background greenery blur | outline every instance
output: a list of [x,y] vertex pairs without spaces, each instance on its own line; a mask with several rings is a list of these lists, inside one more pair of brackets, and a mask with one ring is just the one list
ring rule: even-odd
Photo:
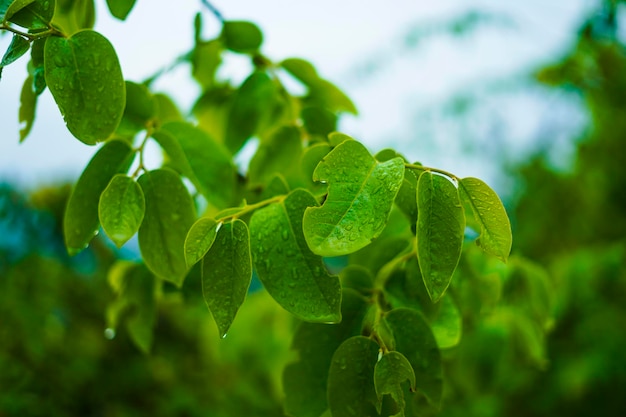
[[[514,255],[507,267],[466,250],[453,283],[453,292],[463,314],[463,336],[459,345],[444,352],[446,381],[443,416],[626,416],[626,164],[626,49],[620,37],[619,17],[625,4],[607,0],[580,26],[577,43],[566,54],[534,72],[537,85],[547,89],[559,89],[584,102],[589,122],[571,141],[576,143],[576,152],[570,163],[556,168],[547,154],[540,152],[523,162],[499,159],[514,184],[505,202],[514,225]],[[281,378],[283,366],[294,358],[289,349],[295,321],[262,291],[251,292],[226,339],[220,340],[200,292],[198,271],[193,270],[181,293],[167,287],[147,318],[153,317],[155,329],[151,352],[146,355],[133,343],[133,319],[144,317],[128,297],[122,323],[115,333],[108,329],[107,314],[119,298],[107,281],[107,271],[117,257],[132,260],[134,253],[115,250],[99,237],[88,250],[73,258],[66,256],[61,235],[61,220],[69,186],[47,187],[27,194],[6,184],[0,186],[0,416],[283,416]]]

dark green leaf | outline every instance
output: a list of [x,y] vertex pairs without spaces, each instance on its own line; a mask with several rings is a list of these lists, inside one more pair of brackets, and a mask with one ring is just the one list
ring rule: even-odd
[[221,63],[222,43],[218,40],[213,40],[209,41],[199,41],[196,45],[192,53],[191,59],[192,69],[192,75],[205,90],[213,86],[215,82],[215,74]]
[[261,30],[253,23],[246,21],[224,21],[221,38],[226,48],[236,52],[245,53],[252,53],[258,50],[263,41],[263,36]]
[[146,128],[147,123],[156,116],[158,103],[145,85],[127,81],[125,82],[126,96],[126,102],[121,122],[117,129],[117,133],[123,136],[126,135],[133,136],[138,132]]
[[260,201],[271,198],[276,196],[285,195],[290,192],[290,188],[284,176],[277,173],[267,182],[267,186],[264,187],[262,192],[260,196]]
[[233,154],[237,153],[249,138],[255,135],[270,115],[270,111],[277,96],[277,91],[275,83],[271,80],[267,74],[263,72],[255,72],[247,78],[236,93],[228,118],[226,132],[225,143],[228,148]]
[[255,211],[250,221],[251,243],[256,270],[266,289],[279,304],[302,320],[313,322],[341,322],[341,288],[337,277],[328,274],[321,257],[312,253],[306,243],[302,229],[302,218],[306,208],[317,205],[315,198],[307,191],[299,189],[294,191],[284,200]]
[[153,339],[153,330],[156,320],[156,302],[158,282],[143,264],[139,264],[128,261],[117,261],[111,268],[108,275],[108,282],[118,297],[107,307],[107,327],[115,331],[121,318],[125,317],[128,330],[132,340],[143,353],[149,354]]
[[414,371],[406,357],[397,351],[392,351],[382,356],[375,366],[374,376],[374,380],[376,391],[378,398],[378,412],[382,405],[383,395],[390,394],[400,411],[395,416],[404,417],[405,400],[401,383],[407,380],[410,382],[412,391],[414,391],[416,382]]
[[39,39],[32,42],[31,47],[31,60],[28,69],[33,78],[33,85],[35,94],[40,95],[46,88],[44,60],[44,53],[45,39]]
[[306,209],[303,224],[305,237],[309,246],[314,253],[323,256],[337,256],[351,253],[367,245],[381,233],[385,226],[394,200],[402,181],[404,170],[404,164],[401,158],[396,158],[384,163],[377,162],[362,144],[353,140],[344,142],[331,151],[319,164],[314,173],[314,180],[329,183],[329,194],[323,206]]
[[43,0],[15,0],[6,11],[5,19],[20,26],[30,29],[47,29],[54,14],[55,1]]
[[358,265],[350,265],[341,271],[340,277],[341,279],[341,284],[343,288],[351,288],[363,293],[368,293],[372,291],[374,287],[374,278],[369,269]]
[[107,0],[107,4],[110,11],[113,16],[120,20],[125,20],[130,12],[134,6],[137,0]]
[[68,38],[52,36],[47,39],[44,52],[45,58],[45,73],[46,81],[71,133],[80,140],[91,145],[107,138],[115,131],[121,120],[125,106],[125,86],[120,67],[115,51],[108,40],[96,32],[89,30],[83,30]]
[[459,183],[459,188],[461,197],[472,209],[475,220],[480,224],[480,230],[475,230],[481,234],[476,242],[484,251],[493,255],[505,262],[507,261],[512,245],[512,236],[510,222],[501,201],[497,195],[489,186],[479,179],[470,177],[462,179]]
[[33,76],[28,76],[23,84],[20,96],[19,121],[22,126],[19,133],[20,135],[20,142],[24,141],[30,132],[35,118],[35,113],[37,101],[37,96],[33,88]]
[[300,167],[298,163],[302,153],[302,141],[298,127],[286,126],[279,129],[266,140],[261,143],[249,164],[248,175],[251,185],[265,184],[277,173],[282,174],[287,177],[294,177],[290,174],[298,171]]
[[[17,2],[14,0],[0,0],[0,22],[4,22],[5,20],[5,16],[8,9],[12,4]],[[30,2],[34,1],[35,0],[30,0]],[[21,1],[24,2],[23,0]],[[26,5],[28,4],[27,2]]]
[[145,173],[139,178],[138,182],[144,192],[145,200],[145,215],[138,234],[140,251],[146,265],[157,277],[171,282],[180,287],[188,271],[185,259],[184,244],[187,232],[194,221],[195,216],[193,202],[179,175],[169,169],[160,169]]
[[199,219],[193,224],[186,237],[184,246],[185,250],[185,257],[187,266],[191,268],[195,264],[202,259],[214,243],[216,236],[218,224],[214,219],[204,217]]
[[250,252],[250,238],[248,228],[244,222],[238,219],[231,222],[225,223],[219,228],[214,242],[204,258],[202,268],[202,286],[204,298],[214,318],[221,336],[225,337],[235,317],[238,310],[243,303],[251,281],[252,273],[252,264]]
[[465,220],[457,188],[445,177],[428,172],[424,172],[419,178],[417,196],[418,215],[417,228],[417,251],[420,269],[428,292],[434,303],[445,293],[460,258],[465,228]]
[[0,62],[0,74],[3,67],[8,65],[12,63],[18,59],[22,56],[29,50],[30,46],[30,42],[21,36],[14,34],[12,40],[1,61]]
[[348,339],[340,345],[333,356],[328,377],[328,405],[333,417],[352,417],[357,416],[368,417],[379,416],[374,405],[376,397],[374,382],[374,371],[378,356],[379,347],[377,343],[370,339],[362,336],[355,336]]
[[313,106],[302,109],[301,114],[304,126],[309,133],[316,134],[326,137],[330,133],[336,130],[338,118],[333,112],[321,107]]
[[283,384],[285,392],[285,407],[287,414],[302,417],[319,417],[322,412],[327,409],[327,385],[329,368],[333,354],[339,345],[347,338],[361,333],[362,322],[367,306],[365,299],[352,290],[344,289],[342,296],[342,303],[341,307],[342,317],[341,323],[334,325],[319,324],[302,322],[298,327],[293,338],[292,348],[298,353],[298,361],[287,365],[283,374]]
[[385,319],[393,334],[397,351],[403,354],[409,361],[415,373],[415,385],[434,405],[439,406],[442,395],[443,383],[441,358],[437,343],[428,324],[420,313],[414,310],[405,308],[399,308],[391,311],[386,315]]
[[208,201],[221,208],[229,206],[233,198],[237,174],[231,157],[226,149],[200,129],[184,122],[170,122],[163,125],[153,136],[168,154],[177,170],[190,179],[198,191],[204,195]]
[[99,197],[115,174],[125,172],[129,167],[132,161],[133,152],[127,143],[115,139],[106,143],[93,157],[79,178],[69,199],[64,218],[64,229],[65,241],[68,252],[72,255],[77,253],[84,249],[97,232],[99,227],[98,212]]
[[145,211],[145,200],[141,187],[131,178],[123,174],[116,174],[101,195],[98,209],[100,221],[105,232],[118,247],[123,246],[138,230],[142,222]]

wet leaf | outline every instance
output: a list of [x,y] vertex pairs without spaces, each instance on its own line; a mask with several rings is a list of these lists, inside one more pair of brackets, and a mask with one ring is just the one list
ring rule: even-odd
[[248,228],[244,222],[238,219],[221,225],[214,242],[204,258],[202,268],[202,288],[205,301],[214,318],[221,336],[225,337],[240,307],[244,301],[252,278],[252,264],[250,252],[250,238]]
[[22,56],[29,50],[30,46],[30,42],[21,36],[14,34],[11,42],[8,48],[0,61],[0,75],[4,67],[12,63],[18,59]]
[[378,398],[378,411],[381,411],[383,395],[389,394],[395,402],[400,411],[394,416],[404,416],[405,401],[403,389],[401,383],[408,380],[410,382],[411,390],[414,391],[416,382],[414,371],[406,357],[397,351],[391,351],[380,358],[376,365],[374,373],[374,379],[376,391]]
[[140,251],[146,266],[158,277],[171,282],[180,287],[188,271],[187,265],[185,261],[184,244],[187,232],[194,221],[195,215],[193,202],[179,175],[168,169],[160,169],[147,172],[140,177],[138,182],[142,189],[145,197],[145,215],[138,234]]
[[434,303],[444,294],[449,284],[460,258],[465,228],[465,220],[457,189],[450,181],[443,177],[429,172],[424,172],[419,176],[417,195],[418,216],[417,221],[417,251],[420,269],[428,292]]
[[352,139],[340,144],[324,157],[315,170],[314,181],[329,182],[328,196],[322,207],[311,207],[306,210],[303,222],[304,233],[309,246],[314,253],[323,256],[337,256],[351,253],[366,246],[381,233],[385,226],[396,195],[401,185],[404,172],[404,163],[400,157],[383,163],[377,162],[362,144]]
[[91,145],[108,138],[118,127],[124,111],[126,100],[125,85],[117,56],[113,47],[105,37],[91,30],[83,30],[68,38],[52,36],[47,39],[44,50],[46,82],[64,118],[68,128],[73,135],[84,143]]
[[145,209],[145,200],[141,187],[131,178],[123,174],[116,174],[101,195],[98,208],[100,221],[105,232],[118,247],[123,246],[138,230],[144,217]]
[[132,161],[133,152],[128,144],[122,141],[113,140],[104,144],[91,160],[79,178],[70,196],[64,216],[64,229],[65,241],[68,252],[73,255],[83,250],[97,233],[99,226],[98,207],[100,196],[115,174],[125,172],[129,167]]
[[502,202],[494,191],[480,179],[468,177],[462,179],[459,183],[459,189],[461,197],[471,208],[475,219],[480,226],[480,230],[477,230],[480,234],[476,242],[484,251],[495,256],[505,262],[507,261],[512,245],[512,236],[510,223]]
[[341,302],[341,288],[337,276],[329,275],[321,257],[311,252],[306,243],[302,229],[302,218],[307,207],[317,206],[315,198],[307,190],[299,189],[294,191],[284,200],[255,211],[250,221],[251,243],[256,270],[265,288],[279,304],[302,320],[313,322],[341,322],[340,306]]
[[216,236],[218,224],[215,220],[207,217],[204,217],[199,219],[194,223],[189,231],[185,240],[185,258],[188,267],[191,267],[203,258],[214,243]]
[[54,14],[55,5],[55,1],[43,0],[16,0],[6,9],[5,19],[20,26],[33,30],[42,29],[47,29]]

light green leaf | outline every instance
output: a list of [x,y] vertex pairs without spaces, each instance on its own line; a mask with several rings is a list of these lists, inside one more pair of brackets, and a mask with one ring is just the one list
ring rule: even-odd
[[221,63],[222,43],[216,39],[217,40],[205,41],[198,41],[193,50],[191,57],[192,71],[192,75],[205,90],[213,86],[215,82],[215,74]]
[[184,244],[187,232],[194,221],[195,215],[193,202],[179,175],[169,169],[160,169],[145,173],[139,178],[138,182],[144,192],[145,200],[145,215],[138,234],[140,251],[146,266],[158,277],[171,282],[180,287],[188,271],[187,265],[185,261]]
[[70,255],[74,255],[84,249],[96,234],[99,227],[98,207],[100,196],[115,174],[125,172],[132,162],[133,152],[127,143],[115,139],[104,144],[91,160],[79,178],[70,196],[64,216],[64,226],[65,244]]
[[435,338],[440,349],[450,348],[456,346],[461,341],[462,327],[462,317],[454,300],[448,293],[439,300],[440,305],[436,314],[430,321],[431,327]]
[[42,29],[47,29],[54,14],[55,5],[55,1],[43,0],[15,0],[6,11],[5,19],[20,26],[33,30]]
[[315,169],[319,163],[332,149],[332,147],[326,143],[318,143],[313,145],[306,148],[303,153],[299,162],[299,164],[301,167],[301,171],[305,178],[310,181],[310,184],[313,185],[313,180],[312,180]]
[[8,48],[2,58],[0,62],[0,76],[3,67],[8,65],[12,63],[18,59],[22,56],[29,50],[30,46],[30,42],[21,36],[16,34],[14,34],[11,42]]
[[459,184],[459,189],[461,197],[472,209],[475,220],[480,224],[480,235],[476,242],[484,251],[495,256],[505,262],[507,261],[512,245],[512,236],[510,222],[503,205],[496,193],[486,184],[478,178],[467,177],[462,179]]
[[284,60],[280,64],[280,66],[305,85],[308,86],[316,82],[320,78],[314,66],[309,62],[303,59],[297,58],[289,58]]
[[316,322],[341,322],[341,288],[337,276],[329,275],[320,256],[313,254],[308,247],[302,231],[302,218],[305,210],[309,207],[318,205],[315,199],[307,190],[299,189],[294,191],[284,200],[255,211],[250,221],[251,244],[256,271],[264,286],[273,298],[288,311],[305,321]]
[[390,394],[392,398],[395,402],[399,411],[395,416],[400,416],[404,417],[405,402],[403,389],[401,383],[407,380],[411,383],[411,388],[414,392],[416,381],[414,371],[406,357],[397,351],[392,351],[382,356],[375,366],[374,377],[375,388],[378,399],[378,411],[381,411],[383,395]]
[[300,168],[298,162],[302,153],[302,141],[298,127],[286,126],[279,129],[266,140],[261,143],[256,152],[250,161],[248,175],[251,185],[265,184],[277,173],[290,177],[288,173],[297,172]]
[[403,354],[408,360],[415,373],[415,387],[422,392],[438,408],[441,402],[443,382],[441,358],[437,343],[428,324],[420,313],[414,310],[405,308],[392,309],[386,316],[385,319],[394,336],[397,351]]
[[215,220],[207,217],[204,217],[199,219],[193,224],[186,237],[184,246],[185,250],[185,257],[187,265],[190,268],[204,257],[215,241],[218,224]]
[[437,301],[445,292],[460,258],[465,228],[465,220],[457,189],[451,182],[442,176],[425,172],[419,176],[417,195],[418,216],[417,223],[417,253],[421,272],[427,290],[433,302]]
[[68,128],[73,135],[84,143],[91,145],[107,138],[115,131],[121,120],[125,106],[125,85],[117,56],[113,47],[107,39],[98,33],[90,30],[79,31],[69,38],[52,36],[47,39],[44,50],[46,82],[64,118]]
[[161,124],[164,124],[173,121],[183,121],[184,119],[180,111],[174,102],[166,95],[161,93],[157,93],[153,95],[156,105],[157,109],[155,117]]
[[328,407],[327,400],[327,386],[329,369],[334,352],[345,339],[361,334],[362,321],[368,306],[365,299],[349,288],[343,290],[341,307],[342,319],[341,323],[331,326],[324,324],[301,322],[297,328],[293,338],[292,347],[297,353],[298,361],[287,365],[283,374],[283,383],[285,394],[285,409],[287,414],[302,417],[318,417]]
[[128,331],[134,344],[145,354],[149,353],[153,340],[153,330],[156,320],[156,307],[158,282],[144,265],[128,261],[118,261],[109,269],[108,280],[117,297],[107,308],[107,327],[115,331],[121,318],[125,319]]
[[98,209],[100,221],[104,230],[118,248],[124,245],[138,230],[144,217],[145,209],[145,200],[141,187],[131,178],[123,174],[116,174],[101,195]]
[[156,116],[158,103],[149,90],[145,85],[127,81],[125,82],[126,96],[126,102],[121,122],[117,129],[117,134],[123,135],[133,136],[138,132],[145,129],[148,122]]
[[110,11],[113,16],[120,20],[125,20],[134,6],[137,0],[107,0],[107,4]]
[[328,196],[322,207],[312,207],[307,209],[304,216],[303,225],[306,241],[313,252],[322,256],[337,256],[351,253],[366,246],[381,233],[385,226],[396,195],[401,185],[404,172],[404,163],[400,157],[383,163],[378,163],[361,143],[349,139],[332,150],[318,165],[313,175],[315,181],[329,182]]
[[343,342],[333,355],[328,377],[328,405],[333,417],[379,416],[374,405],[376,394],[374,383],[374,371],[378,356],[379,347],[377,343],[370,339],[363,336],[354,336]]
[[214,318],[221,336],[225,337],[240,307],[244,301],[252,278],[252,262],[250,252],[250,238],[247,225],[242,221],[238,219],[231,222],[222,224],[218,231],[214,242],[204,258],[202,266],[202,288],[205,301]]
[[270,116],[272,107],[277,96],[277,88],[275,84],[265,72],[256,71],[249,76],[240,87],[235,96],[232,105],[228,118],[226,130],[225,144],[233,154],[237,153],[250,137],[254,136]]
[[33,77],[29,75],[26,79],[22,87],[20,97],[20,104],[18,116],[19,116],[19,121],[22,126],[19,132],[20,136],[20,142],[24,141],[30,132],[34,122],[37,100],[37,96],[33,88]]
[[231,157],[226,149],[200,129],[185,122],[170,122],[163,125],[153,136],[160,144],[170,157],[175,168],[191,180],[197,190],[205,196],[208,201],[221,208],[229,206],[233,197],[237,174]]
[[253,53],[259,49],[263,41],[263,35],[260,29],[253,23],[246,21],[225,21],[222,28],[221,39],[226,47],[227,48],[233,51],[243,53]]
[[[328,140],[329,144],[333,147],[335,147],[339,145],[345,141],[351,140],[355,140],[353,138],[347,135],[340,132],[331,132],[328,136]],[[383,162],[387,162],[385,161],[380,161]]]

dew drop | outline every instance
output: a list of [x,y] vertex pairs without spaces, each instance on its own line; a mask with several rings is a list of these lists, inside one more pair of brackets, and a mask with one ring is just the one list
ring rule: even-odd
[[106,328],[104,331],[104,337],[109,340],[111,340],[115,338],[116,334],[115,330],[112,328]]

